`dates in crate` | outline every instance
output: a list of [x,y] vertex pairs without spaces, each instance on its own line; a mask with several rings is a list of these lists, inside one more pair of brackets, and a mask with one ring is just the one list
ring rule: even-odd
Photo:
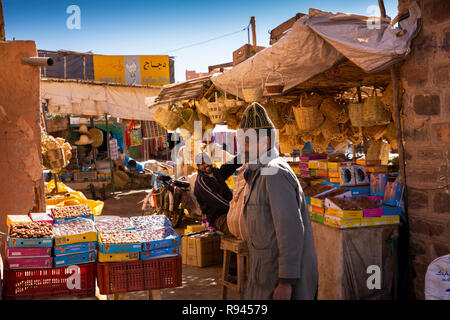
[[80,204],[82,205],[77,205],[61,207],[55,207],[51,209],[51,213],[53,218],[58,219],[69,218],[73,218],[85,216],[91,216],[92,214],[91,210],[87,204]]
[[163,228],[167,226],[171,226],[171,225],[168,219],[163,215],[153,215],[149,216],[142,216],[132,217],[130,218],[133,224],[137,231],[148,230],[155,230]]
[[103,244],[122,244],[141,243],[140,238],[138,234],[135,230],[118,230],[114,231],[101,231],[100,234],[100,239]]
[[48,223],[40,222],[33,222],[31,223],[15,223],[11,224],[10,228],[10,232],[9,234],[11,238],[23,238],[27,239],[40,238],[48,238],[52,237],[52,225]]

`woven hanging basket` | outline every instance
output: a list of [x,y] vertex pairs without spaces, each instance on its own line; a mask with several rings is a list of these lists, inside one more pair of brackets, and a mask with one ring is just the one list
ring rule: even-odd
[[264,105],[264,107],[270,119],[273,123],[277,129],[281,129],[284,125],[284,123],[282,117],[279,113],[277,104],[276,104],[272,101],[270,101]]
[[325,153],[328,147],[329,143],[323,136],[321,133],[320,135],[316,136],[313,137],[312,142],[312,146],[315,152],[316,151],[318,153]]
[[362,127],[363,125],[363,103],[359,103],[354,102],[349,103],[348,107],[349,113],[350,123],[351,121],[352,126],[357,127]]
[[337,123],[343,123],[347,122],[349,118],[348,113],[344,105],[339,104],[332,98],[327,98],[322,101],[322,102],[319,109],[326,118],[331,121]]
[[346,138],[353,144],[355,145],[359,144],[363,142],[363,139],[362,130],[359,128],[354,127],[350,125],[349,124],[348,129],[345,134]]
[[279,136],[279,140],[280,152],[285,153],[291,153],[294,149],[296,144],[295,137],[293,136],[289,136],[281,134]]
[[[324,119],[323,115],[319,110],[319,105],[322,100],[319,96],[315,94],[311,96],[306,94],[302,94],[300,100],[300,106],[292,108],[295,118],[297,125],[300,131],[309,131],[313,129],[318,128],[322,123]],[[318,103],[314,107],[314,103]]]
[[183,123],[179,128],[185,129],[191,133],[191,135],[194,131],[194,121],[198,121],[199,119],[196,112],[191,108],[184,108],[182,109],[181,109],[179,114],[183,121]]
[[216,91],[215,96],[215,102],[209,102],[208,105],[208,111],[210,119],[213,124],[218,124],[223,123],[225,122],[226,114],[226,109],[224,103],[219,100]]
[[[390,112],[393,112],[393,86],[391,82],[384,91],[383,91],[381,99],[380,99],[383,104],[383,107]],[[402,100],[402,90],[403,92],[402,86],[400,81],[399,84],[399,91],[398,104],[400,107]]]
[[341,132],[339,128],[338,124],[328,119],[326,119],[320,127],[321,132],[323,136],[326,140],[330,140],[337,139],[341,137]]
[[244,100],[249,103],[256,102],[257,102],[263,97],[264,85],[264,81],[265,80],[261,79],[261,86],[251,87],[244,87],[244,85],[243,78],[242,77],[241,82],[241,87]]
[[211,123],[209,117],[203,114],[197,109],[196,112],[197,112],[197,116],[199,120],[202,124],[202,133],[203,133],[207,130],[214,129],[215,125]]
[[168,107],[171,109],[165,109],[161,107],[158,108],[155,113],[153,119],[156,122],[160,125],[168,130],[173,131],[180,127],[183,123],[183,119],[180,118],[178,113],[178,109],[176,107],[172,106],[173,107]]
[[311,141],[312,141],[313,137],[313,135],[302,133],[301,136],[302,141],[306,142],[304,143]]
[[208,106],[209,100],[204,97],[202,98],[201,98],[199,102],[195,101],[195,105],[198,111],[202,114],[206,116],[209,116],[208,110]]
[[398,150],[397,134],[397,130],[396,126],[394,122],[391,122],[387,127],[386,131],[384,135],[384,136],[394,150]]
[[378,126],[364,127],[363,130],[363,135],[368,138],[373,140],[377,140],[383,137],[383,136],[386,132],[387,128],[387,125],[376,125]]
[[226,124],[228,128],[232,130],[237,130],[239,127],[240,123],[241,122],[237,119],[236,114],[228,113],[227,111],[226,120]]
[[363,126],[365,127],[379,125],[388,124],[391,120],[391,113],[387,111],[384,107],[380,97],[376,96],[375,89],[374,94],[368,97],[364,102],[362,110],[362,116]]
[[389,160],[389,153],[391,148],[390,144],[384,142],[380,140],[371,140],[370,139],[368,152],[366,156],[366,159],[371,160],[381,160],[381,164],[383,165],[387,165]]

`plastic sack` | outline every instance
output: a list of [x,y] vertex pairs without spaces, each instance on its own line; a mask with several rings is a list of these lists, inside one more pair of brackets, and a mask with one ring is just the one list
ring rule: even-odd
[[[87,199],[83,193],[72,189],[67,186],[62,182],[58,182],[58,191],[68,193],[72,196],[69,199],[65,197],[51,197],[50,199],[46,199],[46,206],[63,206],[81,204],[87,204],[95,216],[96,215],[101,215],[104,206],[104,202],[100,201],[92,200]],[[54,180],[50,180],[52,181],[45,183],[45,193],[48,194],[55,188],[55,184]]]
[[432,261],[428,267],[425,277],[425,300],[450,300],[450,254],[448,255],[442,256]]

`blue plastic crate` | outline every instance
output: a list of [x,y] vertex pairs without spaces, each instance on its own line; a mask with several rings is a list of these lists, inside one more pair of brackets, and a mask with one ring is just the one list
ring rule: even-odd
[[69,265],[87,263],[95,262],[96,260],[96,250],[83,253],[81,253],[71,254],[59,256],[54,257],[54,267],[68,266]]
[[69,222],[75,220],[79,218],[88,219],[94,220],[93,215],[94,214],[89,214],[91,215],[84,215],[75,217],[67,218],[53,218],[54,224],[59,224]]
[[83,253],[96,250],[96,248],[97,242],[87,242],[64,245],[56,246],[54,248],[54,255],[57,256],[67,255],[70,254]]
[[309,196],[305,196],[306,202],[307,204],[311,204],[310,201],[310,197]]
[[175,256],[179,255],[179,245],[171,247],[141,252],[140,257],[141,260],[146,260],[154,258],[159,258],[164,257]]
[[370,187],[368,186],[362,186],[358,187],[341,187],[344,189],[348,190],[352,192],[352,196],[369,196],[370,194]]

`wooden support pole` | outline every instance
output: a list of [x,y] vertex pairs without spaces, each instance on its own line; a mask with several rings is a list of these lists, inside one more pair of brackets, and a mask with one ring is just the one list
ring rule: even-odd
[[110,131],[109,130],[108,117],[106,113],[105,114],[105,119],[107,135],[106,141],[107,139],[107,149],[110,166],[111,177],[112,193],[113,195],[115,192],[114,177],[112,160],[111,159],[111,152],[110,148],[109,135]]
[[250,22],[252,30],[252,34],[253,46],[256,46],[257,45],[256,38],[256,33],[255,18],[253,15],[250,20]]
[[0,41],[6,41],[5,32],[5,24],[4,20],[2,4],[2,0],[0,0]]
[[386,18],[386,12],[384,4],[384,1],[382,0],[378,0],[379,5],[380,9],[380,14],[382,18]]

